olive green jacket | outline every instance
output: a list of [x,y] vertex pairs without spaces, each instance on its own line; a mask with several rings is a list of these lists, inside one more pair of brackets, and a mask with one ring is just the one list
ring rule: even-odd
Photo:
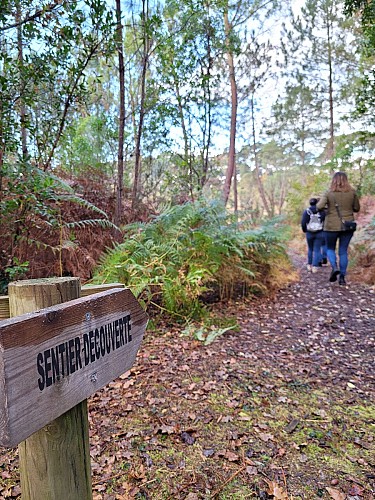
[[339,208],[343,220],[352,221],[354,220],[353,212],[359,212],[360,208],[360,205],[358,197],[355,191],[345,192],[337,192],[327,191],[320,199],[316,206],[318,210],[326,210],[326,215],[324,223],[324,231],[342,231],[342,224],[335,206],[335,200]]

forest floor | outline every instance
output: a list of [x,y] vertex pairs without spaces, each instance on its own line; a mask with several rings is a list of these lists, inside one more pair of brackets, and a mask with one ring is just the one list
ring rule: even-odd
[[[272,298],[253,301],[247,300],[212,306],[212,316],[237,322],[237,328],[222,335],[209,345],[183,334],[179,327],[167,324],[163,330],[146,332],[136,363],[130,371],[89,399],[93,492],[94,500],[139,499],[169,500],[298,499],[370,500],[375,498],[375,371],[374,367],[375,329],[375,289],[352,281],[348,275],[348,286],[328,283],[329,267],[322,267],[317,274],[307,274],[302,257],[293,258],[299,278]],[[20,498],[17,450],[1,450],[0,498]]]

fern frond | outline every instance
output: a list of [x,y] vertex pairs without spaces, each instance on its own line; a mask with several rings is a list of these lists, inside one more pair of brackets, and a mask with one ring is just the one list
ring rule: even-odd
[[118,230],[120,229],[108,219],[87,219],[85,220],[81,220],[69,222],[64,222],[63,226],[70,229],[78,228],[95,227],[99,226],[103,228],[110,228]]
[[58,199],[59,201],[70,202],[74,203],[92,211],[98,213],[107,219],[108,219],[108,215],[105,212],[95,205],[87,200],[73,193],[71,194],[62,194],[58,195]]

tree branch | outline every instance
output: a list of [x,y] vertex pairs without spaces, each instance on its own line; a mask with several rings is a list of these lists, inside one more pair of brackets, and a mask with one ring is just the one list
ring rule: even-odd
[[41,9],[37,10],[33,15],[28,15],[23,19],[19,21],[12,24],[0,27],[0,32],[6,31],[13,28],[18,27],[26,23],[34,20],[40,17],[44,14],[52,11],[61,4],[61,0],[56,0],[56,1],[46,5],[46,6]]

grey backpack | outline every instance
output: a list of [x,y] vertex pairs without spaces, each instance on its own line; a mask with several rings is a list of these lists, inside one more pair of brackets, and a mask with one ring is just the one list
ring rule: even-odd
[[306,227],[309,232],[317,232],[322,230],[323,228],[323,223],[320,216],[319,212],[315,213],[314,213],[309,209],[307,209],[307,214],[309,215],[310,219],[306,226]]

